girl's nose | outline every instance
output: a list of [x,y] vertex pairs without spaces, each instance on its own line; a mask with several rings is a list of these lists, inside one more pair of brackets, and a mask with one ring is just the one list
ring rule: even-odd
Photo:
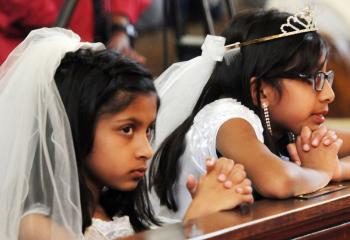
[[145,137],[143,137],[139,145],[138,146],[137,156],[139,159],[146,160],[150,159],[154,154],[154,152],[148,139],[146,135]]
[[319,97],[321,102],[325,102],[330,103],[334,101],[335,95],[333,90],[331,86],[328,81],[325,81],[322,91],[319,93]]

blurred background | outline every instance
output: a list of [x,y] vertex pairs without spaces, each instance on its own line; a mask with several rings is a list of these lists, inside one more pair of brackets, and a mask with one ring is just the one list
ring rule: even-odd
[[[220,35],[232,16],[238,12],[248,9],[257,8],[268,9],[273,8],[290,12],[295,12],[299,11],[307,6],[311,6],[314,10],[317,24],[319,30],[325,37],[329,43],[331,49],[329,60],[329,69],[333,69],[336,75],[333,87],[336,97],[335,101],[331,104],[329,116],[339,118],[350,117],[350,13],[350,1],[338,0],[296,0],[292,1],[276,0],[163,0],[158,0],[158,4],[163,6],[158,8],[164,10],[162,19],[165,29],[155,28],[150,31],[142,32],[136,45],[137,49],[144,54],[147,58],[146,66],[156,75],[160,74],[164,68],[174,62],[186,60],[200,54],[200,47],[205,35],[209,33],[212,34]],[[346,122],[340,120],[335,123],[340,123],[344,126],[350,127],[350,123]],[[146,11],[143,17],[147,17],[149,11]]]
[[220,35],[232,16],[243,10],[255,8],[267,9],[274,8],[294,13],[310,5],[314,10],[318,28],[328,41],[330,46],[329,68],[334,70],[336,74],[333,86],[336,96],[336,100],[331,106],[330,116],[339,118],[350,117],[350,44],[350,1],[342,0],[296,0],[292,1],[278,0],[65,0],[0,0],[0,64],[11,50],[33,29],[45,26],[56,26],[69,28],[78,33],[86,41],[102,41],[111,49],[133,58],[146,66],[156,77],[174,62],[184,61],[201,54],[200,47],[206,35],[211,34]]

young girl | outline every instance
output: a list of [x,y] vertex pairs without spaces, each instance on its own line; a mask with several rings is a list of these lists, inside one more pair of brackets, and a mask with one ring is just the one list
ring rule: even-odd
[[[221,61],[225,51],[218,36],[210,43],[204,42],[203,49],[213,46],[211,52],[217,62],[212,71],[210,63],[204,61],[205,53],[196,61],[195,59],[167,71],[156,82],[162,102],[156,129],[156,143],[159,144],[165,138],[156,153],[150,171],[150,180],[163,208],[156,210],[163,215],[180,219],[192,198],[185,190],[185,176],[192,174],[197,177],[205,173],[205,165],[203,160],[208,154],[215,157],[223,156],[243,165],[256,191],[256,197],[286,198],[314,191],[327,185],[332,178],[338,180],[349,179],[349,161],[339,162],[337,153],[341,157],[350,154],[349,143],[340,148],[342,141],[336,134],[319,127],[325,120],[329,105],[335,97],[331,87],[334,75],[332,71],[327,69],[327,45],[316,31],[310,11],[306,10],[296,15],[271,10],[269,11],[255,11],[238,14],[224,34],[227,44],[235,43],[227,53],[225,61]],[[298,139],[295,147],[288,147],[294,159],[301,161],[301,166],[288,161],[287,145],[294,134],[302,134],[303,140]],[[187,111],[186,107],[190,109],[187,115],[181,115],[180,107]],[[349,140],[349,134],[340,134],[343,139]],[[174,123],[174,131],[168,124]],[[318,144],[322,138],[325,144]],[[211,76],[207,82],[206,75]],[[187,98],[193,99],[193,104]]]
[[[106,50],[99,44],[80,43],[78,36],[69,31],[61,29],[41,29],[32,32],[20,46],[14,50],[0,70],[0,149],[0,239],[113,239],[146,229],[158,222],[152,211],[148,197],[144,175],[147,168],[147,160],[152,157],[153,153],[149,143],[151,139],[159,102],[150,74],[142,67],[134,62]],[[186,219],[234,207],[242,202],[252,202],[250,182],[246,177],[242,166],[222,157],[215,162],[208,160],[208,174],[196,185],[190,185],[194,199],[187,212]],[[221,182],[216,179],[219,174],[226,174],[227,181]],[[220,202],[214,206],[205,206],[208,201]]]

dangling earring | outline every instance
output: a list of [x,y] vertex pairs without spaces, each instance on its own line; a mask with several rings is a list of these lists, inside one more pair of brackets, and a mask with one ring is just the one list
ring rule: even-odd
[[264,116],[267,128],[271,136],[272,136],[272,131],[270,119],[268,109],[268,105],[264,102],[263,101],[262,106],[264,114]]

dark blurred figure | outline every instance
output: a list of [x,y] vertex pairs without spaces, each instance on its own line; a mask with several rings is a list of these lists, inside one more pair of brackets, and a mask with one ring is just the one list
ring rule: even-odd
[[[137,53],[132,47],[132,42],[136,35],[133,25],[136,23],[140,15],[149,5],[151,0],[78,0],[78,1],[67,27],[79,34],[82,39],[86,41],[103,41],[110,48],[136,60],[137,61],[143,63],[145,58]],[[4,61],[7,56],[25,37],[32,29],[48,26],[49,27],[53,26],[59,14],[65,0],[0,0],[0,64]]]

